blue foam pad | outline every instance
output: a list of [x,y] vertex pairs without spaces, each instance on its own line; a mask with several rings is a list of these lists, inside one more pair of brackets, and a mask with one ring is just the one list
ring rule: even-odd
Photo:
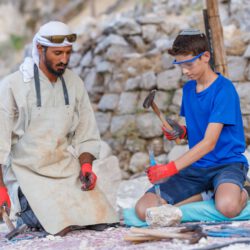
[[196,202],[187,204],[180,206],[180,208],[183,214],[181,223],[182,222],[205,221],[232,221],[249,220],[250,218],[250,201],[248,201],[247,205],[237,217],[232,218],[228,218],[223,215],[215,208],[215,204],[214,200],[208,200],[206,201]]
[[140,227],[145,227],[149,225],[144,221],[140,220],[137,216],[134,208],[129,208],[127,209],[123,209],[123,217],[125,225],[131,227],[129,226]]
[[[249,220],[250,218],[250,202],[249,200],[247,205],[241,213],[236,217],[232,218],[228,218],[221,214],[215,207],[215,205],[214,200],[207,200],[209,201],[205,201],[190,203],[179,207],[181,210],[183,215],[182,218],[181,222],[210,221],[230,221]],[[123,212],[123,216],[125,225],[130,226],[140,227],[144,227],[148,226],[146,222],[139,219],[137,216],[134,208],[130,208],[128,209],[124,209]]]

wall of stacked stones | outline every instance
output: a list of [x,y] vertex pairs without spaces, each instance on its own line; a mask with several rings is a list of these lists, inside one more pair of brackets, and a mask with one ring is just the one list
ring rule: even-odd
[[[100,26],[95,26],[95,34],[94,38],[83,39],[81,45],[75,48],[70,65],[81,77],[84,81],[92,102],[102,139],[110,145],[114,154],[118,156],[123,173],[123,177],[127,178],[131,175],[141,172],[148,163],[148,147],[153,146],[158,162],[167,162],[169,150],[174,146],[163,138],[160,121],[151,109],[145,110],[142,105],[145,98],[152,89],[157,89],[155,100],[160,109],[165,114],[180,121],[179,115],[183,85],[186,80],[182,75],[181,68],[172,65],[173,58],[167,54],[167,50],[171,45],[176,34],[183,28],[194,27],[204,30],[203,26],[201,1],[193,1],[174,1],[180,4],[169,6],[173,1],[155,1],[148,10],[136,8],[133,12],[125,13],[112,19]],[[228,11],[229,3],[224,1],[220,4],[221,18],[223,23],[230,79],[234,82],[240,97],[247,143],[250,144],[250,66],[250,28],[244,18],[238,23],[234,16],[244,13],[245,9],[235,10],[234,15],[229,16]],[[199,10],[192,9],[192,15],[179,15],[190,2]],[[232,5],[238,1],[231,1]]]

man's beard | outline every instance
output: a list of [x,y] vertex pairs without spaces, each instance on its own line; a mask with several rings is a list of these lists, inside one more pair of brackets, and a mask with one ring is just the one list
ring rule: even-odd
[[58,77],[62,76],[64,73],[68,64],[66,64],[60,63],[55,66],[64,66],[64,69],[62,69],[56,70],[52,68],[52,64],[50,60],[48,60],[45,56],[45,65],[50,73]]

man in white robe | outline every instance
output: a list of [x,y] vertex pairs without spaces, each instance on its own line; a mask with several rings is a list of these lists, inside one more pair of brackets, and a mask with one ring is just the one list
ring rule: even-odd
[[98,157],[100,146],[100,138],[94,115],[87,92],[81,79],[74,73],[66,68],[72,51],[72,45],[76,37],[64,23],[52,21],[42,26],[34,37],[33,44],[32,58],[26,58],[18,71],[4,78],[0,84],[0,178],[0,206],[5,204],[10,208],[10,195],[16,214],[21,218],[23,222],[32,227],[42,228],[49,233],[56,234],[64,232],[72,226],[83,226],[101,224],[112,224],[118,221],[116,214],[104,195],[98,188],[96,184],[97,177],[92,170],[92,162]]

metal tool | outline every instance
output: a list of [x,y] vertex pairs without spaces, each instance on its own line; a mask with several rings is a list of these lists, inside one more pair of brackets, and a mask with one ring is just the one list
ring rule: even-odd
[[215,237],[250,237],[250,229],[246,228],[241,228],[229,226],[222,226],[222,227],[218,229],[208,230],[205,231],[208,236]]
[[[154,101],[155,93],[156,95],[156,91],[155,89],[151,91],[145,99],[143,103],[143,107],[147,109],[151,106],[153,110],[159,118],[161,121],[164,127],[169,130],[173,130],[173,129],[170,125],[165,119],[163,115],[160,111],[158,107]],[[180,139],[178,138],[174,141],[178,144],[180,144]]]
[[[163,204],[161,198],[161,193],[159,184],[154,184],[155,192],[158,199],[158,206],[164,205]],[[149,150],[149,157],[150,163],[150,167],[152,167],[156,165],[156,162],[154,157],[154,153],[151,147]]]
[[11,231],[15,229],[15,227],[11,220],[10,219],[7,212],[7,204],[4,203],[4,205],[2,205],[0,209],[1,209],[2,218],[5,223],[7,226],[9,231]]
[[[133,228],[133,226],[130,230],[131,233],[135,233],[138,236],[146,236],[151,238],[145,238],[144,241],[147,240],[152,240],[152,237],[154,237],[154,240],[169,239],[174,239],[187,240],[190,244],[194,244],[198,242],[202,237],[206,237],[206,235],[199,230],[192,230],[194,229],[188,230],[184,230],[180,232],[165,232],[161,230],[146,228]],[[135,238],[135,235],[133,238],[129,237],[125,238],[125,240],[136,242],[138,239]]]
[[14,237],[25,232],[28,228],[29,227],[25,224],[22,224],[20,227],[16,228],[15,228],[7,234],[6,233],[5,238],[7,238],[9,240],[13,239]]

